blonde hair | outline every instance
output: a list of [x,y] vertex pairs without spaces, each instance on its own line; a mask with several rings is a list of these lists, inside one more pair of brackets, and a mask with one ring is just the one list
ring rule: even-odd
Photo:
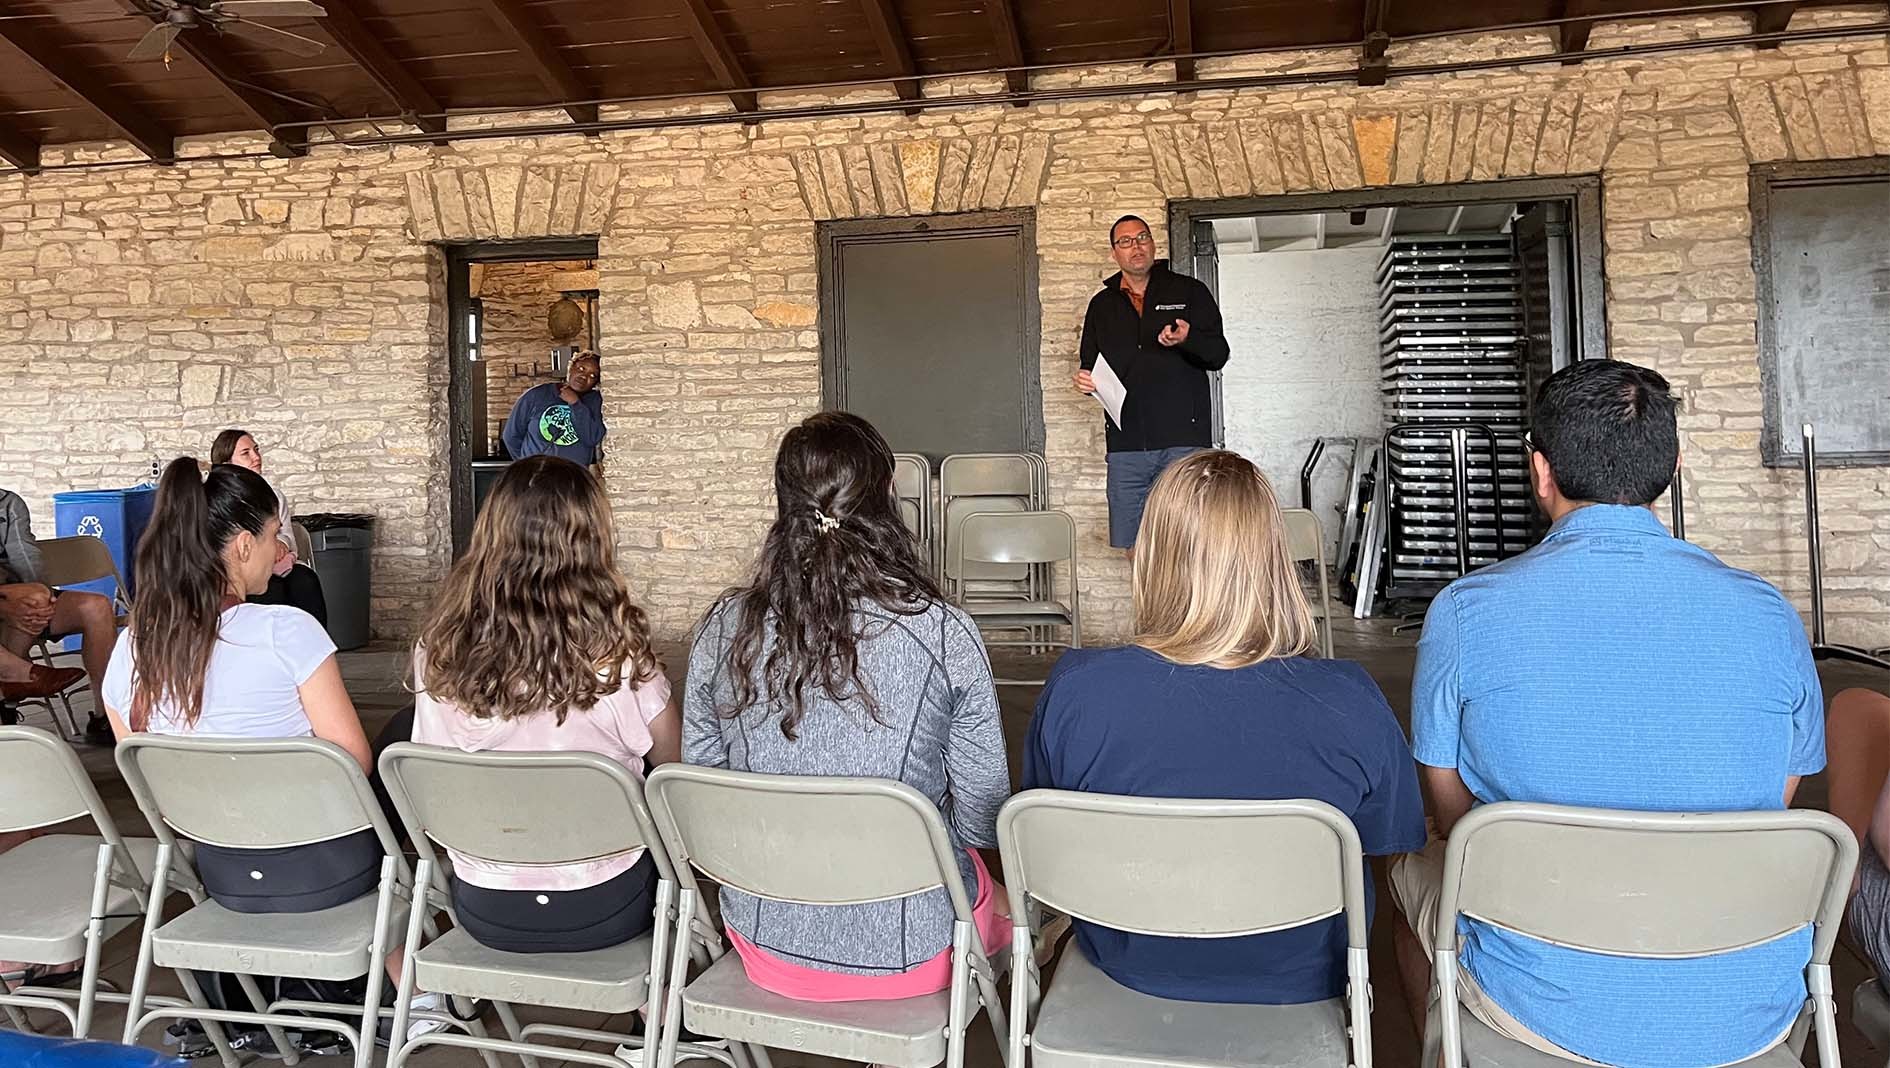
[[551,713],[562,726],[570,710],[587,711],[606,695],[653,680],[660,671],[643,611],[633,603],[615,562],[609,503],[601,484],[581,466],[546,454],[515,461],[493,487],[475,522],[470,544],[444,581],[419,637],[425,668],[414,685],[474,718],[510,720]]
[[1233,668],[1305,653],[1314,646],[1314,620],[1289,551],[1280,507],[1271,484],[1251,462],[1231,452],[1211,450],[1195,453],[1171,465],[1155,482],[1145,507],[1134,551],[1132,588],[1136,643],[1176,663]]

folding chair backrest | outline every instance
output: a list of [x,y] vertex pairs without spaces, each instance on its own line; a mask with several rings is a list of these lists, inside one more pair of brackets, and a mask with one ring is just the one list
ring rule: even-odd
[[[1022,497],[961,497],[945,501],[942,529],[944,539],[943,566],[947,578],[954,581],[959,578],[956,548],[964,518],[969,515],[988,512],[1022,512],[1028,510],[1027,500]],[[1029,577],[1027,569],[1020,566],[968,566],[964,577],[976,581],[1021,583]]]
[[995,453],[991,454],[958,454],[946,457],[940,467],[940,491],[942,499],[949,502],[957,498],[971,496],[1017,496],[1025,499],[1027,507],[1035,505],[1039,486],[1036,466],[1029,455],[1020,453]]
[[930,467],[925,457],[917,454],[894,454],[894,495],[903,500],[922,501],[926,498],[930,480]]
[[133,795],[161,841],[174,831],[196,841],[229,848],[282,848],[330,840],[371,828],[391,855],[398,850],[366,777],[352,756],[332,743],[309,737],[281,739],[198,738],[186,735],[136,734],[120,742],[115,758]]
[[[585,752],[470,752],[399,742],[383,752],[379,762],[383,780],[417,847],[427,838],[460,853],[491,862],[517,865],[576,863],[625,852],[656,841],[639,781],[623,766],[605,756]],[[658,857],[659,867],[667,868],[666,858]]]
[[51,586],[70,586],[106,578],[114,578],[123,597],[124,583],[109,549],[104,541],[96,537],[82,535],[38,540],[45,581]]
[[1689,957],[1724,952],[1765,942],[1815,921],[1820,924],[1813,961],[1827,961],[1858,857],[1856,842],[1844,823],[1827,814],[1808,810],[1688,814],[1626,812],[1503,802],[1476,808],[1453,829],[1449,839],[1439,920],[1439,948],[1456,948],[1456,912],[1532,937],[1591,952],[1642,957]]
[[1318,801],[1185,800],[1130,797],[1033,789],[1013,796],[999,813],[998,834],[1014,911],[1031,897],[1059,911],[1115,929],[1154,935],[1208,938],[1242,935],[1291,928],[1345,912],[1351,947],[1367,945],[1363,855],[1356,829],[1338,809]]
[[1028,564],[1054,563],[1074,559],[1076,532],[1073,518],[1060,511],[1043,512],[978,512],[963,516],[959,526],[955,555],[969,571],[973,563]]
[[299,522],[292,521],[292,535],[298,560],[313,567],[314,561],[312,538],[307,529]]
[[902,783],[879,779],[766,775],[669,763],[652,771],[645,786],[654,820],[685,885],[690,883],[683,869],[693,866],[719,883],[765,899],[823,905],[856,904],[902,897],[945,885],[962,919],[970,919],[970,905],[957,874],[956,860],[939,812],[926,797]]
[[75,818],[90,817],[105,833],[112,823],[82,764],[69,746],[46,731],[24,726],[0,727],[0,834],[52,826]]
[[1301,508],[1281,509],[1290,556],[1295,561],[1316,561],[1322,564],[1326,561],[1323,529],[1317,516],[1310,510]]

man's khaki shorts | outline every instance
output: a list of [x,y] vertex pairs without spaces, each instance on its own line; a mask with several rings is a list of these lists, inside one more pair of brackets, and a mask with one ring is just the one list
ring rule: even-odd
[[[1433,839],[1421,853],[1401,855],[1391,866],[1389,880],[1392,895],[1428,958],[1435,961],[1435,940],[1444,864],[1445,842]],[[1534,1033],[1489,999],[1480,989],[1467,970],[1460,967],[1457,972],[1459,1001],[1468,1012],[1499,1035],[1537,1050],[1582,1064],[1597,1065],[1601,1063],[1577,1055]]]

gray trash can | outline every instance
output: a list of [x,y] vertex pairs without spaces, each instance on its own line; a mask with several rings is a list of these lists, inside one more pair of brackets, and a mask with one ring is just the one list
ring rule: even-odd
[[339,650],[351,650],[367,645],[371,637],[371,536],[373,517],[366,514],[323,513],[294,517],[309,531],[314,557],[312,563],[322,584],[328,614],[327,631]]

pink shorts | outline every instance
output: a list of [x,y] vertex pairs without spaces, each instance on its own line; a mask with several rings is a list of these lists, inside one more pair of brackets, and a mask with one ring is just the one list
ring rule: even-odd
[[[750,980],[763,989],[794,1000],[820,1002],[899,1000],[940,992],[951,986],[952,952],[950,948],[904,972],[892,974],[863,975],[826,971],[790,962],[758,947],[730,927],[726,932]],[[1009,943],[1011,920],[995,891],[996,886],[979,854],[970,852],[978,886],[972,915],[987,954]]]

